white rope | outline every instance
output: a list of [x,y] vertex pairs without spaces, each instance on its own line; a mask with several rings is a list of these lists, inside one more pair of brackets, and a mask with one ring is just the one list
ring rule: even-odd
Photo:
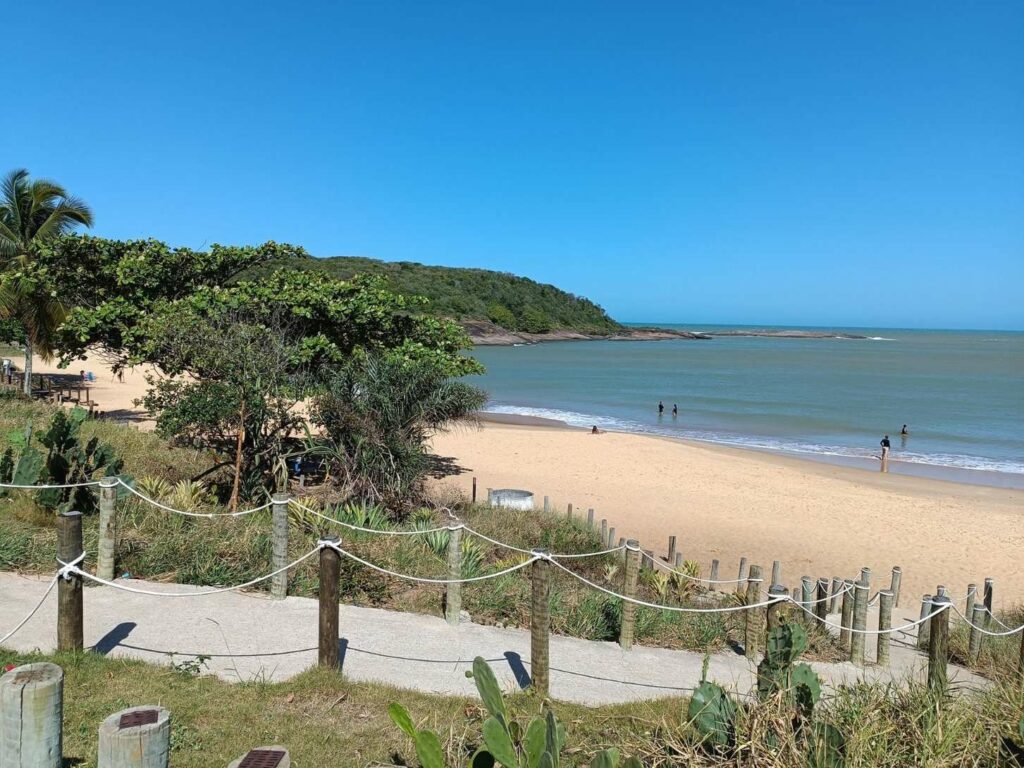
[[655,609],[681,613],[726,613],[766,607],[773,604],[785,601],[788,597],[783,595],[775,596],[766,601],[754,604],[738,606],[731,606],[711,608],[690,608],[657,604],[629,597],[603,587],[570,570],[556,561],[552,560],[554,565],[588,586],[612,596],[634,604]]
[[[953,609],[966,623],[983,634],[994,637],[1003,637],[1012,635],[1024,630],[1024,625],[1014,628],[1007,627],[1007,631],[999,632],[994,632],[985,628],[975,624],[953,604]],[[986,609],[986,613],[995,620],[995,617]],[[1007,625],[1003,624],[1004,628]]]
[[822,598],[813,599],[805,602],[803,600],[795,601],[794,602],[790,596],[790,601],[800,604],[801,606],[808,605],[815,605],[824,602],[830,601],[833,597],[837,598],[851,591],[855,587],[854,583],[849,585],[844,585],[843,589],[837,592],[833,595],[827,595]]
[[485,535],[467,526],[465,530],[469,533],[476,536],[481,539],[489,542],[497,546],[524,554],[533,556],[533,551],[512,545],[510,545]]
[[100,485],[100,481],[86,481],[86,482],[62,484],[28,485],[24,485],[4,483],[0,483],[0,488],[23,490],[35,490],[62,489],[83,487],[96,486]]
[[689,580],[709,584],[733,584],[746,583],[749,579],[704,579],[699,577],[695,577],[675,569],[663,562],[658,558],[649,555],[645,552],[642,552],[642,556],[656,565],[677,575]]
[[574,559],[594,557],[615,553],[626,549],[626,545],[623,545],[600,551],[591,552],[576,554],[554,554],[548,555],[552,559]]
[[948,608],[950,604],[946,604],[922,618],[905,625],[882,630],[859,629],[835,624],[823,619],[818,618],[814,612],[809,610],[799,603],[790,597],[789,601],[819,622],[824,625],[835,629],[849,631],[857,634],[874,635],[887,634],[909,630],[929,620],[934,616],[940,613]]
[[43,604],[50,593],[60,578],[59,574],[53,578],[39,601],[23,620],[18,624],[8,633],[0,638],[0,646],[20,630],[35,614]]
[[190,517],[212,519],[218,517],[241,517],[265,510],[274,505],[272,500],[260,506],[251,509],[232,512],[210,513],[200,513],[181,510],[168,506],[143,494],[127,483],[118,477],[118,483],[134,495],[153,506],[174,514]]
[[452,525],[426,529],[402,530],[391,530],[363,527],[328,516],[295,500],[290,500],[291,504],[305,511],[315,515],[325,520],[355,531],[391,536],[402,535],[419,535],[452,530],[465,527],[461,525]]
[[58,563],[62,566],[58,571],[56,575],[58,579],[62,578],[66,581],[70,581],[72,574],[79,572],[78,568],[84,561],[86,556],[84,551],[69,562],[65,563],[57,559]]
[[482,581],[497,578],[519,570],[541,558],[537,555],[524,562],[497,572],[475,577],[456,579],[439,579],[420,577],[394,572],[367,561],[350,552],[343,549],[335,542],[323,542],[323,546],[331,548],[351,559],[365,566],[382,573],[398,578],[421,583],[440,584],[468,583]]
[[316,554],[330,543],[320,542],[316,548],[289,564],[268,574],[238,585],[196,592],[166,592],[130,587],[122,583],[103,579],[80,569],[75,563],[64,563],[58,559],[58,563],[62,566],[60,574],[75,574],[94,582],[123,591],[139,594],[161,597],[198,597],[234,591],[246,588],[267,580],[296,566]]

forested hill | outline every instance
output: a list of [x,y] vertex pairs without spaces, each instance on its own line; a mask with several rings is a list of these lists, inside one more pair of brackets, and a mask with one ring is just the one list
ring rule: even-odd
[[323,271],[339,278],[368,273],[382,275],[394,291],[407,295],[419,295],[429,298],[432,312],[463,321],[489,321],[506,330],[532,334],[543,334],[555,331],[572,331],[583,334],[605,335],[622,331],[622,326],[607,315],[602,308],[590,300],[573,295],[553,286],[510,274],[480,269],[430,266],[409,262],[386,262],[362,257],[333,257],[329,258],[296,258],[283,262],[274,262],[263,267],[284,267]]

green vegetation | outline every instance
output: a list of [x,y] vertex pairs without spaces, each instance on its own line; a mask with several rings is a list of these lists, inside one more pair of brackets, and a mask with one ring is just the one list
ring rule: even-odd
[[621,330],[622,326],[608,316],[602,308],[588,299],[576,296],[550,285],[506,273],[477,269],[430,266],[409,262],[387,262],[357,257],[312,258],[298,254],[294,258],[274,259],[258,268],[257,273],[276,268],[282,268],[324,273],[338,279],[350,279],[356,275],[377,275],[383,277],[388,288],[402,295],[426,297],[431,314],[463,320],[488,320],[511,331],[543,333],[553,330],[568,330],[592,334],[607,334]]
[[64,297],[58,294],[44,269],[40,270],[37,261],[40,248],[59,239],[79,225],[92,226],[92,212],[85,203],[69,195],[63,187],[49,180],[31,180],[27,170],[11,171],[0,183],[0,335],[2,341],[20,340],[24,345],[24,394],[31,394],[32,351],[47,360],[54,354],[58,329],[65,319],[67,305]]

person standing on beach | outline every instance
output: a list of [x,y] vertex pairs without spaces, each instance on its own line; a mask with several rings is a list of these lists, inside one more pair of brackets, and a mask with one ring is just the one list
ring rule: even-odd
[[890,439],[888,435],[884,435],[883,439],[880,441],[880,445],[884,451],[888,451],[891,446]]

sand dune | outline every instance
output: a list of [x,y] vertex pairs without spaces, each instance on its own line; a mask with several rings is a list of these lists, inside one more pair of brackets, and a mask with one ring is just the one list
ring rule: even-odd
[[901,607],[906,609],[939,584],[947,585],[953,597],[965,596],[968,583],[995,577],[996,606],[1024,601],[1024,573],[1019,565],[1024,538],[1024,492],[867,471],[751,451],[691,443],[673,439],[617,433],[592,435],[585,430],[487,423],[480,429],[461,429],[435,437],[434,446],[439,455],[454,458],[464,472],[448,480],[468,492],[474,474],[483,495],[485,487],[516,487],[549,496],[562,512],[570,502],[576,509],[592,507],[624,536],[639,538],[644,546],[665,555],[668,535],[676,535],[683,555],[701,562],[706,577],[712,557],[721,560],[721,578],[735,578],[741,555],[769,570],[774,559],[783,561],[783,581],[792,588],[802,575],[855,577],[862,565],[872,568],[874,586],[888,586],[892,566],[900,565],[904,571]]

